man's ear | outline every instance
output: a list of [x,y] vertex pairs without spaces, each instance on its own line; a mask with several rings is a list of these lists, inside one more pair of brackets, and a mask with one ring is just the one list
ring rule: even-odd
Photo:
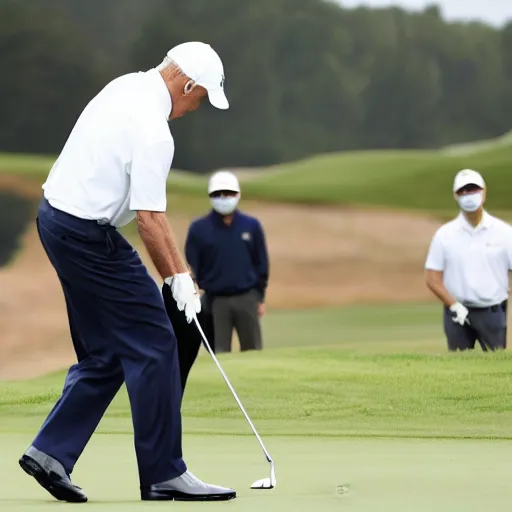
[[185,95],[186,95],[190,94],[195,87],[195,82],[192,80],[188,80],[184,87],[184,91]]

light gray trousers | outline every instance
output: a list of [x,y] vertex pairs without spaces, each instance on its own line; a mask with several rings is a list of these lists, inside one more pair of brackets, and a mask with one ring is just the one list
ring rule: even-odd
[[240,344],[241,351],[254,350],[262,350],[262,338],[260,320],[258,313],[258,307],[260,302],[259,297],[256,291],[252,290],[248,292],[240,295],[224,297],[219,296],[214,298],[212,304],[212,311],[214,328],[215,350],[217,353],[226,352],[230,352],[232,348],[232,337],[233,329],[236,329]]

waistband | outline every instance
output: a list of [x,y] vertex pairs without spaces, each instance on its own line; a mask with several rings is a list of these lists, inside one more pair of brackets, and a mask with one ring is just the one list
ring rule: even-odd
[[117,232],[117,228],[107,223],[103,224],[95,220],[80,218],[58,209],[52,206],[47,199],[43,196],[39,208],[39,212],[47,214],[58,222],[61,222],[70,229],[75,229],[79,231],[87,233],[94,239],[98,239],[105,240],[109,255],[114,252],[116,247],[113,237]]
[[43,194],[40,205],[40,210],[50,212],[53,217],[59,218],[76,226],[93,227],[97,227],[106,230],[116,230],[115,227],[107,223],[100,223],[99,221],[90,219],[84,219],[68,213],[58,209],[52,206],[49,202]]
[[231,297],[243,295],[249,293],[252,289],[253,291],[254,287],[250,287],[246,289],[233,291],[233,290],[222,291],[213,293],[214,292],[207,294],[212,297]]
[[500,309],[504,311],[506,311],[507,310],[508,300],[504,300],[503,302],[494,305],[483,307],[469,306],[464,304],[470,312],[484,312],[488,311],[495,312],[499,310]]

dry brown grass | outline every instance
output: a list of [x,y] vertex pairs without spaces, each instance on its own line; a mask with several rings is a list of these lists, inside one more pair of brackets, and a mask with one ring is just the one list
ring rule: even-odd
[[[352,302],[417,300],[431,298],[423,283],[423,263],[428,244],[439,222],[420,216],[409,214],[380,211],[251,203],[243,204],[245,211],[258,217],[265,228],[271,263],[271,276],[267,302],[269,309],[344,305]],[[73,360],[64,301],[58,280],[40,244],[34,224],[24,236],[22,251],[14,264],[0,271],[0,326],[0,378],[24,377],[65,366]],[[176,215],[170,214],[171,221],[177,237],[183,243],[191,217],[183,214]],[[137,247],[152,273],[157,276],[144,248],[138,242]]]

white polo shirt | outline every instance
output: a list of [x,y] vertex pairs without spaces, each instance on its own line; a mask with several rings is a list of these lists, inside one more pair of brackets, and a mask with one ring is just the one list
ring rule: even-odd
[[124,226],[135,218],[137,210],[166,211],[166,183],[174,155],[174,143],[167,121],[171,111],[171,98],[164,81],[156,68],[145,72],[131,73],[113,80],[87,105],[77,121],[61,153],[53,166],[43,187],[44,195],[52,206],[80,218],[97,220],[118,227]]
[[458,217],[439,228],[432,239],[425,266],[428,270],[443,271],[443,279],[445,287],[458,301],[468,306],[485,307],[500,303],[508,297],[509,281],[508,273],[512,266],[512,226],[484,211],[482,222],[475,228],[467,221],[461,212]]

